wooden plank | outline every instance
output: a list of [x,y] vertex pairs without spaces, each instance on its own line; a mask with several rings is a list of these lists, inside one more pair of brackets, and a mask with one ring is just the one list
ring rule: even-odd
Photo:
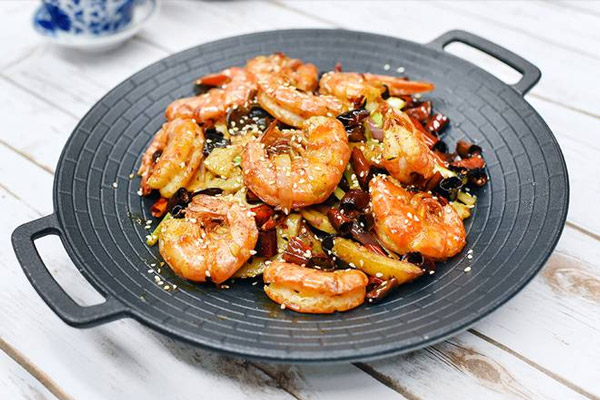
[[3,371],[0,375],[0,396],[5,399],[29,399],[48,400],[57,399],[45,386],[14,360],[5,352],[0,351],[0,371]]
[[[309,2],[293,2],[277,3],[288,9],[298,10],[306,16],[313,16],[316,22],[326,20],[339,27],[375,32],[400,37],[418,42],[426,42],[451,29],[463,29],[481,36],[524,56],[542,70],[544,77],[532,91],[532,93],[567,104],[597,116],[600,115],[597,105],[600,99],[600,92],[588,81],[600,68],[600,59],[583,54],[595,51],[581,44],[580,36],[560,31],[573,50],[552,42],[557,32],[548,32],[549,37],[533,37],[526,31],[518,30],[506,23],[513,17],[504,7],[499,7],[490,13],[486,3],[477,5],[482,12],[487,14],[486,20],[478,15],[470,15],[472,9],[477,3],[467,2],[410,2],[392,3],[384,1],[357,1],[342,3],[335,1],[322,1],[317,9]],[[553,12],[556,19],[564,19],[564,13],[549,7],[545,15]],[[572,25],[577,24],[577,18],[562,23]],[[532,29],[540,31],[543,20]],[[520,1],[519,5],[529,4]],[[568,84],[564,81],[568,77]]]
[[411,398],[456,399],[464,399],[468,393],[468,398],[484,399],[582,399],[586,397],[567,388],[528,364],[501,350],[490,345],[486,341],[467,333],[418,352],[361,365],[366,370],[395,386],[400,391],[411,394]]
[[598,311],[600,304],[600,266],[597,261],[600,254],[600,247],[597,240],[574,229],[566,227],[556,250],[543,270],[529,285],[524,291],[499,310],[476,326],[476,330],[508,347],[536,363],[549,369],[556,375],[564,378],[599,398],[600,388],[597,381],[600,374],[600,365],[597,361],[600,357],[600,315]]
[[568,7],[563,7],[553,2],[531,0],[523,3],[494,1],[482,2],[474,2],[469,5],[446,1],[440,3],[445,8],[451,9],[461,14],[486,22],[491,22],[498,26],[520,32],[525,35],[533,41],[543,41],[563,50],[567,54],[575,53],[593,59],[599,59],[600,55],[596,50],[600,44],[600,35],[596,27],[598,23],[598,17],[588,13],[584,13]]
[[3,70],[3,75],[24,89],[51,103],[56,104],[76,117],[81,117],[88,111],[90,104],[94,104],[107,92],[107,88],[113,87],[135,72],[165,56],[165,52],[155,47],[137,40],[131,40],[112,52],[100,55],[74,52],[49,45],[38,45],[31,55],[10,67]]
[[[38,163],[44,168],[50,171],[54,169],[62,148],[66,140],[78,121],[72,116],[32,94],[19,89],[9,82],[0,78],[0,106],[3,112],[4,129],[0,130],[0,141],[10,146]],[[8,163],[1,168],[9,168]]]
[[[188,1],[186,2],[164,2],[161,13],[151,27],[143,31],[140,36],[166,50],[173,52],[181,50],[210,41],[241,34],[259,31],[290,28],[317,27],[325,27],[329,25],[304,16],[296,12],[287,10],[266,2],[212,2]],[[170,32],[169,36],[163,33]]]
[[562,0],[551,3],[554,5],[556,3],[560,6],[566,8],[578,11],[583,14],[590,15],[600,16],[600,3],[595,1],[583,0]]
[[[41,3],[33,0],[21,1],[23,0],[17,0],[13,1],[2,1],[0,4],[0,35],[3,39],[2,44],[2,56],[0,59],[0,71],[7,67],[24,59],[32,55],[35,50],[34,46],[42,40],[36,32],[30,28],[34,10]],[[18,40],[10,40],[9,38],[15,38],[15,32],[18,32]]]

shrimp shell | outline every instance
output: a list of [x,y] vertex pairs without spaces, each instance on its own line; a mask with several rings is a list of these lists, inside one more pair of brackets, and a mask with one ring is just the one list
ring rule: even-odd
[[216,284],[221,283],[230,278],[249,259],[258,239],[258,231],[252,213],[235,202],[205,195],[196,195],[186,210],[184,219],[172,219],[165,221],[159,236],[159,247],[160,253],[167,263],[176,274],[191,281],[204,282],[209,279]]
[[348,105],[334,96],[316,95],[298,90],[293,84],[289,77],[280,74],[274,75],[263,81],[259,82],[259,88],[257,99],[262,108],[263,108],[277,119],[291,126],[297,127],[301,127],[306,119],[315,116],[336,116],[342,113],[348,109]]
[[244,69],[239,67],[232,67],[218,73],[206,76],[198,80],[198,83],[221,86],[220,88],[214,88],[200,95],[176,100],[168,106],[165,114],[168,120],[176,118],[193,118],[198,122],[206,122],[210,120],[216,120],[225,116],[227,112],[231,107],[244,105],[254,96],[257,90],[257,84],[255,76]]
[[369,186],[372,200],[372,209],[375,219],[375,224],[374,228],[379,238],[386,247],[400,254],[405,254],[411,252],[417,252],[436,260],[443,260],[458,254],[464,247],[466,243],[466,234],[463,222],[452,205],[448,204],[444,206],[432,195],[424,192],[413,193],[406,190],[388,176],[380,175],[372,179]]
[[291,210],[322,202],[328,198],[334,190],[342,176],[350,157],[350,149],[346,132],[342,124],[334,118],[322,117],[314,117],[304,122],[302,131],[294,131],[291,141],[298,143],[297,150],[300,154],[296,156],[285,154],[268,155],[267,145],[257,140],[249,142],[246,146],[242,158],[242,168],[244,172],[244,183],[249,189],[269,205],[275,206],[287,212]]
[[423,139],[422,133],[417,130],[406,114],[400,111],[393,110],[391,107],[383,105],[379,108],[383,110],[383,129],[384,133],[383,146],[383,156],[382,165],[392,176],[402,183],[409,184],[415,181],[417,174],[421,176],[425,179],[429,179],[436,172],[436,166],[441,163],[439,159],[429,148]]
[[356,307],[364,302],[368,280],[367,276],[363,272],[356,270],[339,270],[331,272],[321,271],[289,263],[279,262],[273,262],[264,270],[263,279],[266,284],[265,289],[266,294],[275,302],[295,311],[306,313],[332,313],[336,311],[346,311]]
[[[154,189],[158,189],[163,197],[169,198],[181,187],[185,187],[194,175],[201,163],[203,158],[204,136],[202,128],[189,119],[175,119],[164,124],[156,134],[143,156],[141,165],[138,174],[142,177],[141,182],[142,194],[147,195]],[[154,156],[158,151],[162,152],[159,157]]]

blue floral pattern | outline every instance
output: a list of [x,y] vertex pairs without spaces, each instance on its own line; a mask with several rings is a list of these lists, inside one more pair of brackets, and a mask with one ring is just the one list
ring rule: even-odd
[[124,28],[132,21],[133,6],[142,3],[146,0],[42,0],[44,6],[35,16],[35,23],[50,34],[61,32],[75,34],[104,35],[114,33]]

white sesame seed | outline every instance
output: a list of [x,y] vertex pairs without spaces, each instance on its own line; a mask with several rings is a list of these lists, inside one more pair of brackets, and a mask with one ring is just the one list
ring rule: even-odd
[[471,267],[469,266],[465,268],[464,271],[464,272],[468,272],[467,273],[471,271]]
[[116,181],[112,183],[113,188],[117,188],[118,187],[118,183]]
[[387,71],[388,70],[390,69],[390,65],[389,64],[385,64],[383,67],[383,69]]
[[400,73],[404,73],[405,72],[405,68],[403,67],[398,67],[396,70],[396,72]]
[[135,175],[133,174],[135,173],[131,173],[130,175],[129,173],[129,179],[133,179]]
[[280,308],[283,310],[286,309],[286,305],[285,304],[281,304]]

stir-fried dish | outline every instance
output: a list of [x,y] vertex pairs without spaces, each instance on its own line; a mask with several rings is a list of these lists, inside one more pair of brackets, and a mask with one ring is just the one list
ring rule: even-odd
[[150,246],[157,244],[166,264],[178,275],[190,281],[211,283],[221,289],[233,279],[262,278],[266,295],[284,308],[306,313],[327,313],[350,310],[364,302],[379,302],[399,286],[435,271],[435,263],[459,254],[467,244],[463,220],[469,217],[477,199],[472,190],[488,183],[481,147],[460,140],[452,153],[441,139],[450,119],[433,110],[433,103],[420,95],[433,90],[435,85],[401,77],[342,71],[341,64],[321,75],[315,66],[279,53],[250,59],[244,67],[234,67],[198,79],[195,83],[196,96],[176,100],[166,109],[166,121],[147,148],[139,170],[142,196],[161,194],[152,207],[152,215],[163,220],[147,239]]

